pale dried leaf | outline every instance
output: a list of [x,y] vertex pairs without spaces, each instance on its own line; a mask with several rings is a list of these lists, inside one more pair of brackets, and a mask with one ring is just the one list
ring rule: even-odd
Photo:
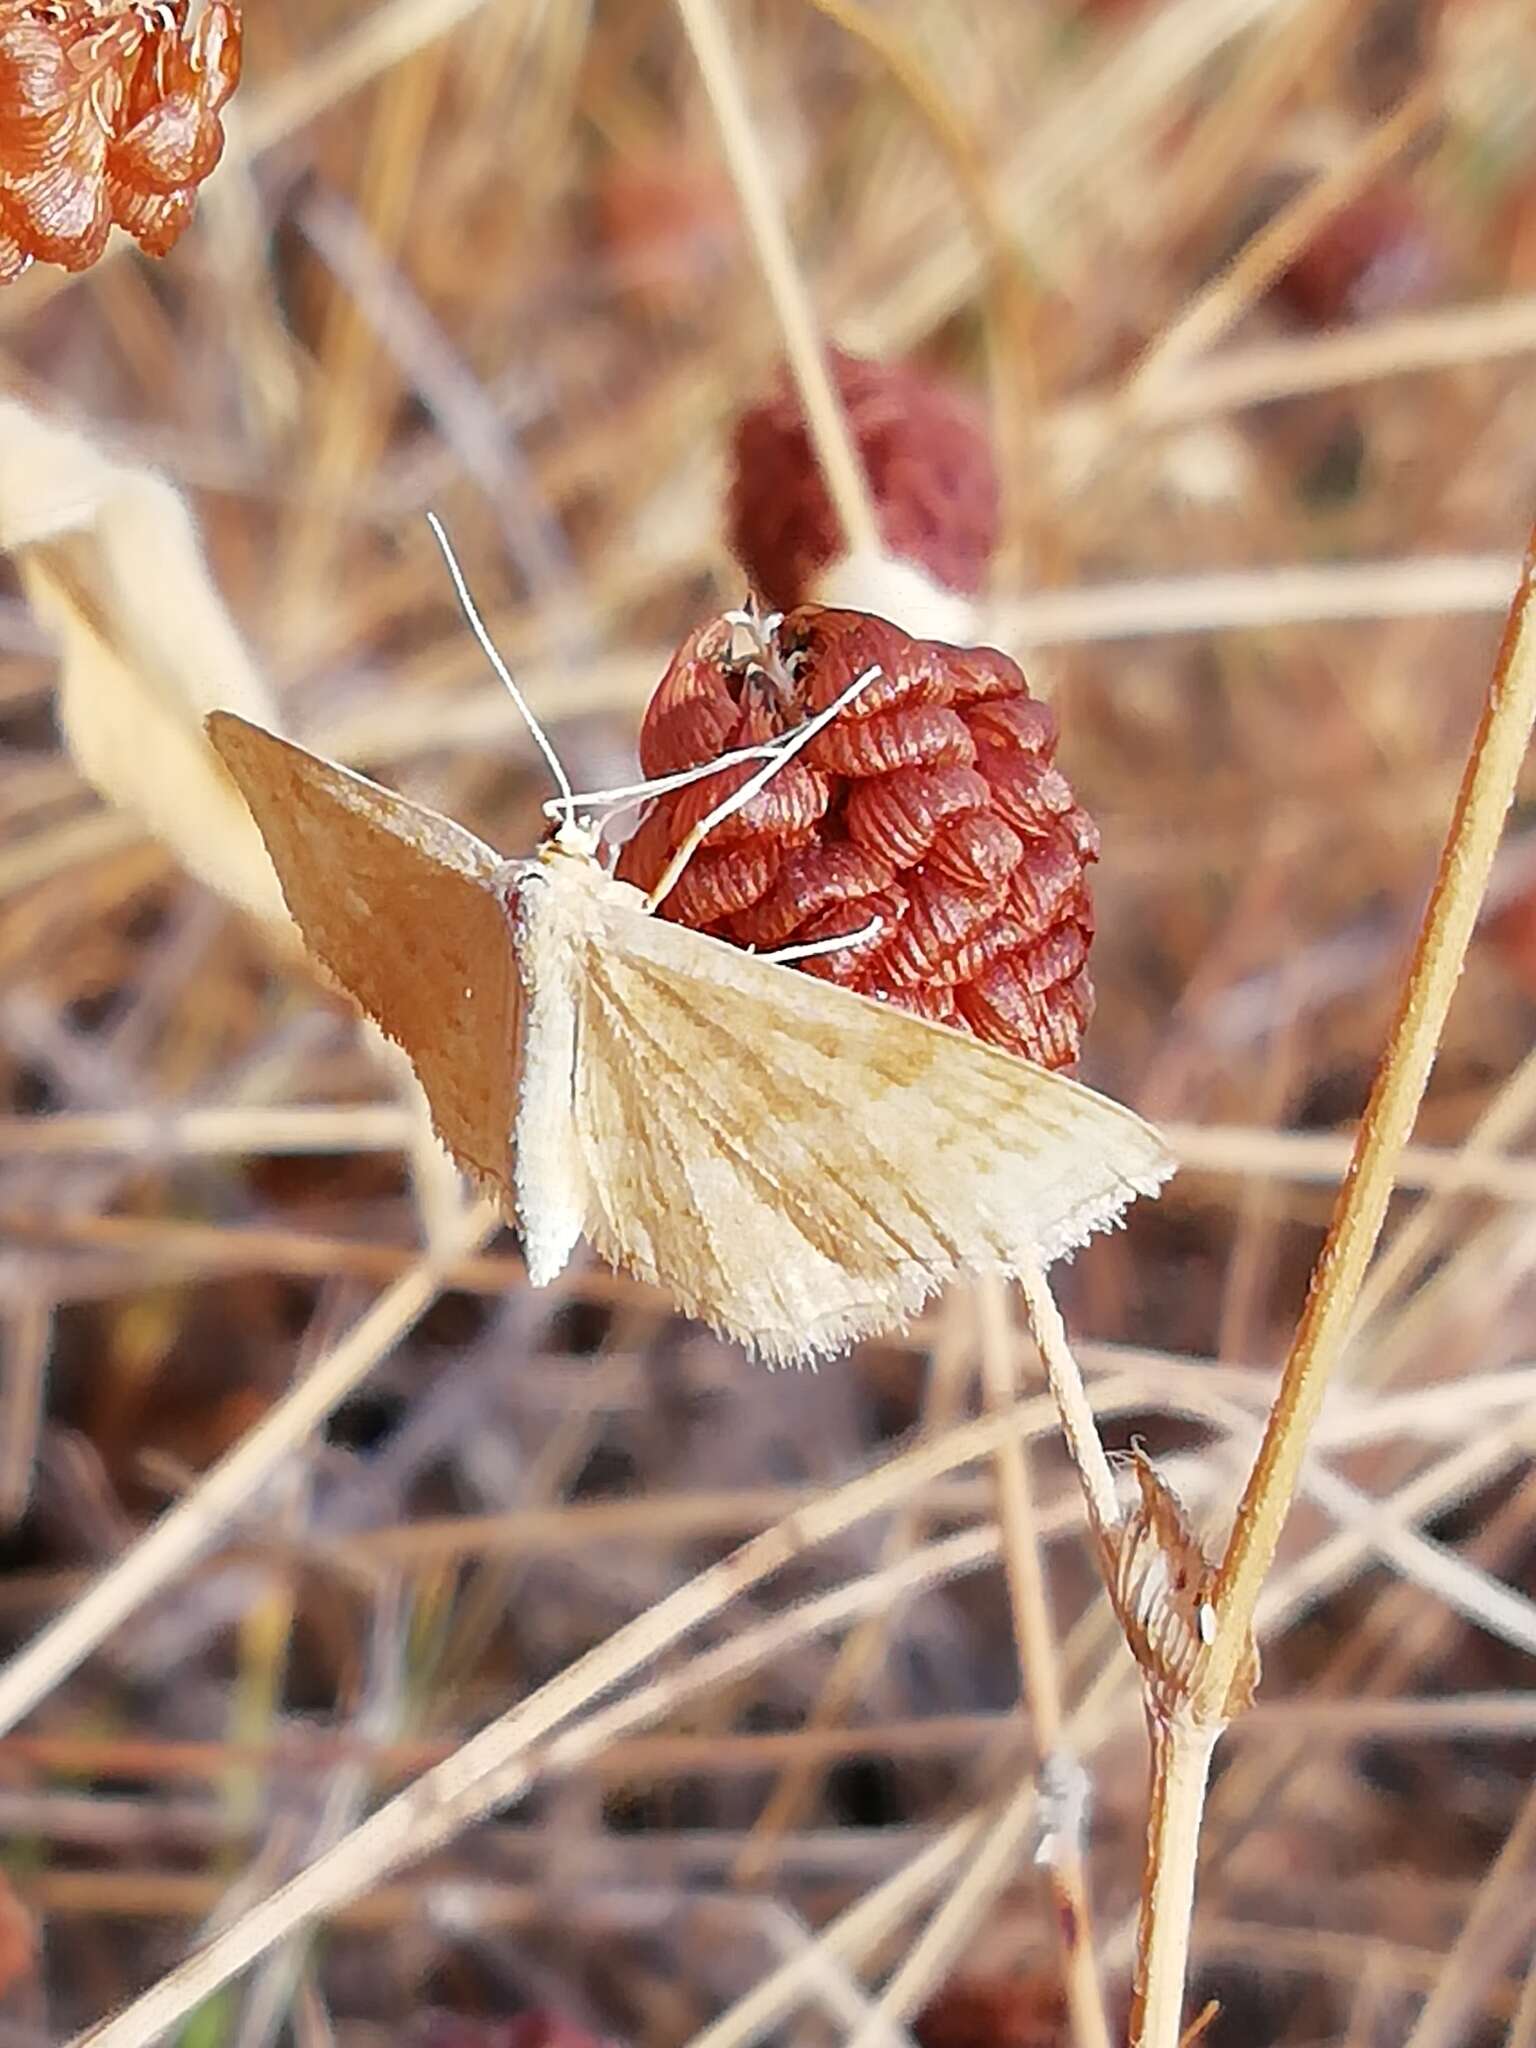
[[252,662],[211,580],[191,517],[175,490],[161,476],[111,459],[80,433],[12,401],[0,401],[0,546],[15,557],[27,598],[60,647],[60,722],[78,769],[107,801],[137,817],[189,870],[248,911],[286,928],[280,890],[252,819],[205,739],[202,719],[214,708],[232,708],[271,727],[279,722],[271,695]]
[[[292,933],[275,873],[249,811],[206,736],[203,719],[214,709],[231,709],[270,728],[279,723],[275,701],[242,642],[209,575],[193,521],[175,489],[150,471],[116,462],[71,428],[0,400],[0,544],[15,556],[32,607],[59,642],[61,671],[58,692],[60,722],[77,767],[105,799],[137,817],[191,872],[291,941]],[[369,1032],[370,1050],[415,1118],[407,1157],[424,1235],[431,1245],[463,1211],[458,1171],[436,1141],[426,1100],[403,1056],[378,1033]]]

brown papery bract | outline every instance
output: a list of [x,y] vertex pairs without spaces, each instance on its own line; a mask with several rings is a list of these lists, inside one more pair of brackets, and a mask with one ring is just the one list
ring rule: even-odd
[[149,254],[166,255],[190,222],[197,188],[218,162],[225,141],[220,113],[239,81],[242,43],[241,0],[211,0],[193,22],[190,0],[150,7],[88,0],[5,0],[0,6],[0,283],[13,281],[38,259],[75,271],[86,269],[103,255],[113,223],[125,229]]

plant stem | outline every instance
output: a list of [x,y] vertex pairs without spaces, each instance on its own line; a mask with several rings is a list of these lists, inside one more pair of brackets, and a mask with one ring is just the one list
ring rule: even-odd
[[1200,1828],[1210,1767],[1220,1725],[1203,1725],[1183,1715],[1167,1723],[1150,1716],[1152,1770],[1148,1828],[1148,1862],[1138,1930],[1137,1959],[1129,2035],[1133,2048],[1179,2048]]
[[1404,988],[1261,1444],[1212,1591],[1216,1628],[1179,1726],[1154,1733],[1153,1793],[1131,2039],[1136,2048],[1178,2048],[1200,1820],[1211,1751],[1227,1717],[1234,1680],[1247,1653],[1257,1599],[1275,1552],[1329,1377],[1343,1353],[1404,1149],[1412,1132],[1536,717],[1536,536],[1533,532]]
[[[1040,1763],[1062,1755],[1064,1714],[1057,1645],[1041,1557],[1027,1447],[1016,1437],[999,1444],[993,1460],[1003,1552],[1020,1670],[1020,1683]],[[1058,1955],[1070,2013],[1074,2048],[1110,2048],[1110,2033],[1097,1966],[1080,1841],[1063,1837],[1042,1857],[1051,1893]],[[983,1398],[989,1413],[1006,1414],[1021,1393],[1017,1334],[1006,1288],[999,1275],[986,1274],[976,1284]],[[1080,1769],[1070,1757],[1062,1758],[1074,1770]]]
[[1220,1720],[1249,1635],[1254,1609],[1296,1487],[1300,1466],[1329,1376],[1342,1353],[1367,1267],[1383,1223],[1399,1158],[1411,1135],[1536,717],[1536,537],[1533,533],[1404,989],[1272,1411],[1214,1587],[1218,1631],[1200,1678],[1196,1707],[1209,1719]]
[[1463,2035],[1470,2033],[1491,1981],[1518,1952],[1529,1934],[1531,1883],[1530,1861],[1536,1848],[1536,1789],[1527,1796],[1491,1869],[1482,1881],[1467,1920],[1405,2044],[1405,2048],[1454,2048]]
[[1044,1273],[1034,1267],[1021,1275],[1020,1284],[1049,1385],[1061,1418],[1064,1439],[1083,1488],[1088,1512],[1102,1563],[1107,1556],[1107,1536],[1122,1519],[1113,1472],[1105,1452],[1080,1369],[1071,1350],[1063,1320]]

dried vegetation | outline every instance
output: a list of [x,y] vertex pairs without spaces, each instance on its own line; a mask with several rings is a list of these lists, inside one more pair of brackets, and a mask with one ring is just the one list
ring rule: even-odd
[[[0,1682],[0,2040],[57,2042],[126,2000],[297,1870],[329,1871],[323,1940],[248,1921],[251,1969],[201,2003],[186,2042],[392,2043],[895,2041],[915,2014],[929,2043],[1087,2041],[1093,2005],[1061,1932],[1089,1898],[1112,2029],[1125,2009],[1146,1812],[1143,1714],[1043,1393],[1010,1424],[1009,1329],[983,1295],[815,1377],[768,1376],[595,1265],[530,1295],[515,1250],[443,1175],[400,1074],[307,974],[280,920],[235,911],[178,862],[240,894],[245,854],[177,709],[272,699],[292,731],[519,848],[537,832],[544,780],[452,604],[422,513],[447,519],[505,650],[583,787],[625,780],[644,703],[681,637],[741,591],[725,545],[725,453],[736,412],[772,388],[779,342],[675,15],[662,0],[270,0],[253,19],[224,162],[163,268],[116,247],[85,277],[34,271],[0,296],[7,392],[110,452],[65,504],[29,414],[0,418],[0,519],[19,579],[0,605],[0,1631],[32,1655]],[[1214,1555],[1266,1415],[1432,874],[1536,496],[1536,39],[1524,0],[1028,0],[733,0],[752,99],[819,311],[846,348],[913,359],[986,403],[1005,488],[989,615],[1061,717],[1063,766],[1104,832],[1087,1077],[1165,1123],[1187,1163],[1168,1192],[1064,1275],[1063,1298],[1110,1444],[1146,1446]],[[1218,1998],[1212,2043],[1531,2044],[1536,1612],[1532,1247],[1536,857],[1528,785],[1513,813],[1423,1116],[1260,1613],[1264,1686],[1223,1746],[1206,1819],[1189,2013]],[[490,1822],[462,1829],[451,1799],[348,1841],[364,1814],[506,1710]],[[174,506],[137,474],[149,464],[188,494],[246,655],[210,610]],[[1069,1744],[1088,1768],[1092,1814],[1078,1870],[1072,1779],[1037,1767]],[[166,773],[122,790],[151,733]],[[235,1483],[196,1480],[235,1446]]]

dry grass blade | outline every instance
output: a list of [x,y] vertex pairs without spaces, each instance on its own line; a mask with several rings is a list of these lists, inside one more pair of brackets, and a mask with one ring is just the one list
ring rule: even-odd
[[[113,2018],[79,2036],[73,2048],[145,2048],[210,1994],[286,1936],[358,1895],[401,1863],[440,1847],[461,1829],[523,1790],[532,1772],[528,1753],[545,1735],[809,1547],[904,1497],[916,1479],[951,1469],[1038,1422],[1042,1403],[1020,1403],[1007,1415],[949,1430],[935,1442],[918,1446],[767,1530],[608,1637],[602,1645],[481,1732],[359,1825],[340,1843],[213,1938],[197,1954]],[[546,1760],[557,1768],[562,1757],[589,1754],[606,1740],[669,1705],[676,1687],[663,1680],[551,1743]],[[716,1670],[731,1671],[742,1651],[728,1643],[721,1652],[696,1660],[681,1685],[717,1683]],[[863,1592],[844,1588],[821,1607],[830,1621],[858,1611]],[[763,1631],[745,1654],[750,1663],[782,1647],[784,1623]],[[883,1573],[876,1596],[929,1563],[921,1554]],[[975,1554],[976,1538],[960,1539]],[[978,1554],[991,1554],[989,1537]],[[791,1632],[803,1626],[792,1614]]]
[[[1027,1781],[1016,1788],[972,1851],[964,1871],[883,1988],[870,2019],[852,2036],[848,2048],[874,2048],[878,2026],[909,2018],[942,1982],[982,1917],[1010,1878],[1036,1818],[1037,1800],[1035,1786]],[[1074,2007],[1074,2026],[1080,2028],[1082,2007]],[[1093,2038],[1079,2030],[1074,2038],[1081,2041]],[[1103,2039],[1109,2039],[1105,2022]]]
[[432,1304],[442,1285],[443,1262],[476,1249],[497,1226],[495,1213],[481,1204],[463,1218],[454,1242],[440,1245],[432,1255],[418,1259],[308,1374],[196,1487],[54,1622],[0,1670],[0,1731],[10,1729],[129,1616],[215,1540],[225,1525],[309,1439],[316,1426]]
[[1489,1979],[1503,1969],[1528,1936],[1535,1916],[1531,1864],[1536,1850],[1536,1794],[1534,1790],[1525,1800],[1499,1854],[1478,1891],[1473,1908],[1435,1986],[1405,2044],[1405,2048],[1448,2048],[1464,2037],[1486,1995]]
[[1242,1647],[1292,1494],[1330,1371],[1341,1355],[1369,1261],[1379,1236],[1400,1156],[1416,1118],[1536,719],[1536,539],[1533,535],[1408,976],[1305,1311],[1292,1344],[1282,1385],[1220,1569],[1215,1595],[1219,1631],[1199,1689],[1203,1707],[1219,1716],[1242,1654]]
[[830,376],[824,346],[794,253],[716,0],[676,0],[715,111],[724,150],[783,337],[785,349],[811,431],[812,440],[849,549],[871,557],[880,553],[880,535],[867,484]]
[[33,1466],[45,1402],[47,1367],[54,1331],[54,1317],[46,1299],[22,1297],[0,1317],[0,1529],[12,1527],[24,1515],[32,1489]]
[[811,1950],[791,1958],[764,1977],[732,2009],[692,2037],[687,2048],[747,2048],[806,1995],[821,1958],[858,1961],[905,1920],[962,1859],[972,1854],[1007,1808],[1001,1801],[993,1811],[981,1810],[955,1822],[897,1873],[836,1918],[823,1932]]
[[1329,218],[1363,190],[1421,132],[1436,110],[1437,93],[1427,86],[1410,95],[1353,154],[1345,157],[1245,246],[1234,263],[1182,312],[1176,323],[1153,344],[1131,376],[1122,398],[1131,411],[1229,329],[1240,315],[1303,250]]
[[[1042,1560],[1027,1446],[1018,1438],[1003,1442],[993,1462],[1021,1686],[1041,1771],[1077,1774],[1082,1767],[1063,1750],[1064,1710],[1056,1640]],[[1099,1976],[1079,1829],[1069,1827],[1053,1838],[1041,1860],[1052,1899],[1052,1919],[1076,2048],[1109,2048],[1110,2030]],[[915,1988],[934,1985],[941,1960],[947,1962],[976,1908],[972,1898],[984,1896],[979,1869],[984,1860],[1006,1873],[1009,1845],[1034,1808],[1029,1804],[1000,1821],[967,1877],[974,1891],[962,1908],[958,1891],[952,1898],[953,1924],[938,1915],[887,1992],[891,2011],[902,2017],[914,2009]],[[996,1278],[976,1283],[983,1397],[990,1411],[1003,1414],[1020,1392],[1019,1344],[1006,1291]],[[1049,1297],[1041,1280],[1031,1289],[1033,1313],[1038,1317]]]
[[1507,2037],[1505,2048],[1531,2048],[1536,2041],[1536,1961],[1534,1959],[1527,1972],[1519,2003]]

